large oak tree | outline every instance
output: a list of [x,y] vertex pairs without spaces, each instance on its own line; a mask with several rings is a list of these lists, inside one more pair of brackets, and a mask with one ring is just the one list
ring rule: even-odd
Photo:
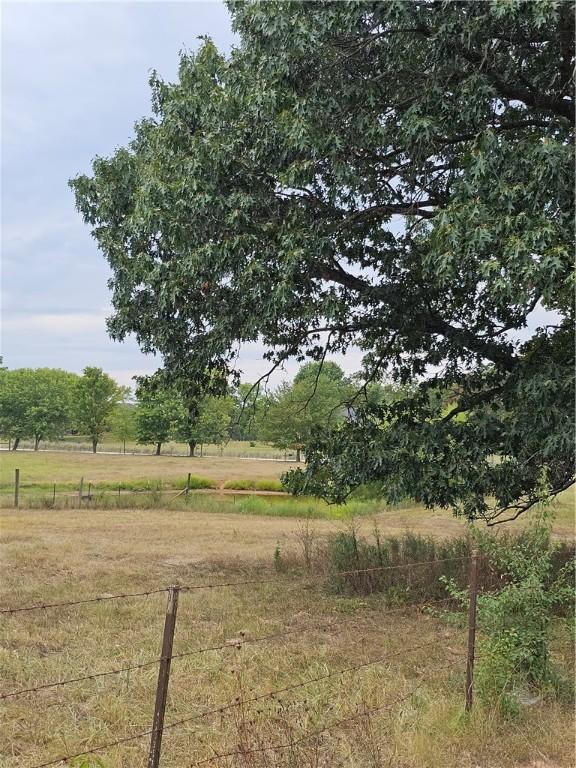
[[[359,482],[378,479],[389,498],[407,495],[493,522],[517,515],[538,500],[544,488],[555,494],[573,482],[573,126],[574,10],[571,2],[412,2],[242,2],[229,5],[241,45],[226,59],[206,40],[196,55],[182,55],[177,83],[152,78],[153,116],[138,123],[132,144],[94,162],[92,175],[73,180],[78,207],[111,266],[114,311],[108,329],[117,340],[135,332],[142,349],[160,351],[171,378],[191,378],[200,386],[234,371],[239,343],[258,340],[266,346],[271,366],[291,356],[319,361],[354,344],[363,350],[366,382],[385,375],[412,385],[410,397],[379,407],[357,398],[353,420],[315,437],[307,447],[307,470],[292,477],[293,487],[341,499]],[[453,393],[453,407],[447,414],[438,391]],[[545,309],[554,320],[534,327]]]

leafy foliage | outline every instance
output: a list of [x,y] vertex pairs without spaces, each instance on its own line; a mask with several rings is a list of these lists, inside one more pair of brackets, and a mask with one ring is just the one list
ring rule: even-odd
[[189,443],[190,455],[194,455],[195,445],[210,444],[221,445],[229,439],[229,429],[234,402],[230,396],[204,396],[198,401],[197,405],[193,410],[189,409],[186,400],[179,402],[174,417],[174,438]]
[[83,372],[83,376],[79,378],[76,388],[75,404],[77,411],[76,422],[81,431],[90,436],[94,454],[102,435],[110,428],[110,420],[116,407],[122,400],[126,393],[113,379],[97,367],[86,367]]
[[34,446],[37,450],[41,440],[61,437],[66,429],[72,426],[74,416],[73,405],[77,376],[62,370],[45,368],[8,370],[3,367],[0,371],[0,432],[15,442],[16,448],[20,439],[31,437],[34,441]]
[[138,401],[136,411],[136,435],[139,443],[156,443],[157,447],[156,454],[160,454],[162,444],[171,438],[178,404],[175,394],[169,390],[159,388],[154,390],[145,387],[141,387],[137,389]]
[[296,460],[300,462],[300,452],[309,442],[314,432],[336,423],[344,418],[345,404],[351,395],[349,382],[345,379],[343,371],[334,363],[308,363],[299,370],[292,384],[284,383],[267,399],[263,407],[258,421],[260,438],[271,443],[279,448],[296,450],[297,456]]
[[126,442],[137,438],[137,414],[135,405],[126,401],[119,404],[113,413],[111,421],[111,432],[113,436],[123,442],[125,452]]
[[[292,477],[292,489],[342,500],[361,482],[379,480],[390,499],[409,494],[429,505],[449,506],[471,518],[482,516],[493,522],[520,514],[540,499],[539,478],[546,469],[549,492],[556,493],[574,481],[573,271],[573,123],[574,6],[565,0],[519,3],[481,2],[229,3],[240,44],[227,60],[207,40],[196,55],[182,54],[178,81],[172,85],[152,76],[154,116],[137,124],[135,141],[109,158],[95,159],[92,174],[72,180],[78,207],[111,266],[114,309],[108,328],[117,340],[134,332],[143,350],[161,352],[167,376],[212,388],[227,375],[238,378],[235,365],[238,343],[261,340],[274,368],[290,356],[317,361],[357,344],[364,352],[364,383],[387,375],[414,386],[413,395],[383,406],[358,400],[354,420],[312,437],[307,447],[307,469]],[[434,391],[454,392],[454,406],[447,415]],[[550,311],[554,319],[534,332],[534,312]]]
[[[482,551],[501,580],[499,589],[478,594],[479,660],[476,673],[477,690],[481,700],[492,705],[496,704],[506,713],[515,713],[518,708],[518,693],[524,688],[534,687],[540,689],[557,686],[560,680],[550,657],[552,622],[555,613],[573,611],[574,551],[564,557],[560,544],[552,545],[550,539],[550,520],[545,511],[540,511],[527,530],[515,538],[498,537],[477,531],[476,536]],[[444,579],[451,595],[467,606],[468,596],[466,591],[461,591],[452,579]]]

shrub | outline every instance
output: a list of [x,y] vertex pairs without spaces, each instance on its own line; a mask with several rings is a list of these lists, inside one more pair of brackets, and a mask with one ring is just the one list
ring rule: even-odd
[[[550,538],[550,520],[543,509],[524,532],[515,537],[476,532],[476,538],[481,551],[500,578],[500,588],[491,592],[481,592],[478,596],[479,661],[476,668],[476,687],[478,698],[485,704],[496,704],[505,715],[518,712],[522,690],[557,689],[565,685],[551,661],[550,644],[553,617],[556,612],[564,613],[573,607],[573,588],[574,548],[567,545],[552,545]],[[452,579],[444,579],[449,592],[465,606],[468,602],[468,592],[458,588]]]

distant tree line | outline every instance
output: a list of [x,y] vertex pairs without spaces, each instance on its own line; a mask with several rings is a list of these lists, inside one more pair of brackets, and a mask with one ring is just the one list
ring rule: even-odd
[[34,449],[38,450],[41,440],[57,440],[67,433],[75,432],[89,436],[94,453],[105,432],[109,430],[112,417],[118,406],[129,395],[129,388],[120,386],[98,367],[86,367],[81,376],[58,369],[44,368],[26,368],[11,370],[4,368],[0,369],[0,434],[9,440],[13,451],[17,449],[21,440],[30,438],[34,443]]
[[225,388],[221,396],[195,396],[193,387],[188,391],[145,377],[137,377],[134,396],[129,387],[122,387],[98,367],[86,367],[81,375],[51,368],[0,370],[0,433],[10,444],[11,450],[16,450],[22,440],[31,440],[36,451],[42,441],[53,441],[72,434],[87,436],[95,453],[105,434],[111,434],[126,446],[126,442],[154,445],[156,456],[161,454],[163,444],[172,441],[187,443],[190,456],[194,456],[197,447],[206,444],[222,445],[231,439],[252,442],[259,440],[286,451],[294,451],[298,462],[314,433],[353,416],[357,397],[376,404],[398,398],[400,390],[392,386],[375,383],[362,387],[356,376],[346,376],[338,364],[313,362],[302,366],[292,382],[285,381],[272,391],[264,391],[257,385],[242,383],[237,389]]

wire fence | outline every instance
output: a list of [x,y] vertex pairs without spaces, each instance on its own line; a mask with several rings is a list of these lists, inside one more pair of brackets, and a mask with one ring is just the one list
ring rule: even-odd
[[[207,589],[240,588],[245,586],[275,583],[279,586],[295,582],[276,577],[201,584],[183,584],[136,592],[81,598],[64,602],[37,603],[25,606],[4,606],[0,610],[4,616],[56,609],[70,608],[107,601],[136,599],[167,592],[167,602],[161,655],[138,663],[64,679],[46,681],[36,685],[0,692],[0,699],[5,701],[75,684],[156,666],[158,670],[154,716],[151,727],[96,745],[86,746],[80,750],[50,758],[27,768],[42,768],[70,762],[85,755],[94,755],[150,736],[150,750],[147,764],[148,768],[158,768],[160,763],[162,736],[164,732],[173,730],[208,717],[240,710],[244,707],[268,700],[272,701],[287,694],[331,679],[353,674],[367,668],[381,665],[398,656],[404,656],[442,644],[442,640],[436,639],[428,642],[412,644],[371,659],[316,675],[279,687],[258,692],[251,696],[238,697],[165,723],[165,711],[172,661],[208,653],[224,652],[231,649],[240,650],[248,645],[270,643],[311,632],[320,632],[327,629],[326,622],[314,622],[286,630],[253,637],[241,632],[239,637],[220,643],[173,653],[172,646],[176,625],[178,598],[181,592],[194,592]],[[374,713],[395,707],[411,697],[425,682],[424,676],[416,687],[393,701],[371,708],[367,708],[291,738],[285,743],[260,744],[256,746],[243,745],[231,750],[215,753],[188,765],[192,768],[237,756],[285,750],[339,728],[347,722],[370,716]],[[339,575],[430,566],[439,562],[470,560],[470,606],[468,632],[468,650],[445,667],[461,666],[463,670],[466,655],[466,707],[472,706],[472,677],[474,658],[477,555],[474,550],[470,558],[459,557],[339,572]],[[454,603],[451,596],[409,606],[403,605],[386,609],[386,613],[403,612],[415,607],[419,610]]]
[[288,497],[287,493],[277,478],[231,479],[225,482],[189,472],[181,477],[153,480],[149,478],[126,480],[93,482],[85,477],[79,477],[78,482],[38,483],[25,477],[20,469],[15,468],[13,482],[5,481],[0,484],[0,506],[8,507],[74,508],[78,509],[130,507],[135,506],[156,507],[162,504],[171,504],[175,501],[186,502],[196,493],[230,497],[232,501],[245,495]]

